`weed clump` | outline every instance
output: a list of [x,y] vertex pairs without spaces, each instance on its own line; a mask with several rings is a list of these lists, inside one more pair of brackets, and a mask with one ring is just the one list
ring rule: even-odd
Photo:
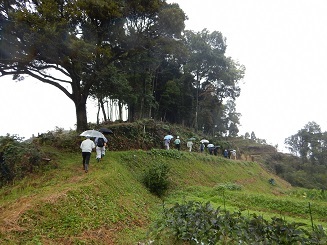
[[163,196],[163,195],[168,188],[169,186],[169,181],[168,177],[170,169],[170,168],[167,164],[163,163],[156,163],[158,164],[154,164],[147,169],[145,171],[142,179],[143,183],[150,192],[160,197]]
[[230,190],[231,191],[238,191],[242,190],[242,186],[238,184],[234,183],[227,182],[229,183],[221,183],[215,186],[214,189],[218,191]]

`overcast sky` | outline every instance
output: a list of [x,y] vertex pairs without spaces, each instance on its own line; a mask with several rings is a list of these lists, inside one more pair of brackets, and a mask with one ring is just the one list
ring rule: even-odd
[[322,0],[196,0],[172,0],[168,3],[176,2],[190,18],[186,23],[186,29],[200,31],[205,28],[211,31],[219,31],[227,38],[227,55],[238,61],[246,67],[245,77],[241,85],[241,95],[236,102],[238,112],[242,114],[241,121],[241,134],[254,131],[256,136],[274,145],[278,144],[281,151],[285,138],[295,134],[310,121],[314,121],[320,125],[323,131],[327,130],[326,110],[327,100],[327,71],[326,67],[327,51],[327,1]]
[[[242,114],[240,132],[242,134],[254,131],[257,137],[265,140],[273,145],[278,144],[280,151],[285,138],[294,134],[310,121],[314,121],[320,125],[323,131],[327,130],[327,117],[325,112],[327,103],[327,71],[326,67],[327,49],[327,1],[323,0],[195,0],[168,0],[169,3],[177,2],[190,19],[186,23],[186,29],[200,31],[206,27],[209,31],[220,31],[227,39],[227,54],[246,67],[245,77],[241,84],[241,95],[236,101],[238,112]],[[74,104],[60,91],[52,86],[29,80],[16,82],[8,78],[1,78],[0,87],[0,110],[1,114],[0,125],[0,135],[15,134],[28,138],[33,134],[53,130],[56,126],[67,129],[74,128],[76,121]],[[88,120],[95,123],[96,115],[95,106],[88,102]]]

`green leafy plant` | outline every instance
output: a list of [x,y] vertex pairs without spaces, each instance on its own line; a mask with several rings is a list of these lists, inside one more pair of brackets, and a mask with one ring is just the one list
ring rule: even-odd
[[0,172],[0,186],[15,180],[21,179],[27,175],[27,174],[32,173],[44,168],[47,164],[44,160],[45,154],[33,144],[22,142],[22,139],[15,136],[9,136],[4,137],[0,137],[0,151],[1,155]]
[[170,158],[175,159],[179,159],[183,157],[184,155],[184,153],[180,151],[174,149],[168,150],[154,149],[152,149],[147,153],[153,156],[169,157]]
[[284,244],[322,244],[326,241],[327,235],[322,227],[316,229],[310,232],[301,228],[304,224],[294,222],[290,223],[283,219],[278,217],[273,217],[270,222],[266,220],[261,216],[255,214],[247,216],[242,215],[240,211],[232,213],[228,211],[222,211],[220,208],[214,209],[209,202],[203,204],[199,202],[190,201],[182,204],[177,203],[169,209],[164,207],[163,216],[161,220],[157,223],[157,232],[161,234],[169,234],[179,241],[188,242],[192,244]]
[[242,190],[242,186],[238,184],[234,183],[227,182],[229,183],[221,183],[215,186],[214,189],[218,191],[230,190],[231,191],[237,191]]
[[158,162],[160,163],[154,164],[147,169],[146,169],[144,173],[143,180],[144,185],[148,188],[150,192],[160,197],[165,193],[169,186],[169,181],[168,179],[170,168],[167,164]]

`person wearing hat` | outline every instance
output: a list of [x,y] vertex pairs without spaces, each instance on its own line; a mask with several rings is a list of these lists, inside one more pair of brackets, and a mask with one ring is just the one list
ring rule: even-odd
[[180,148],[180,140],[178,135],[174,142],[175,146],[178,150],[179,152]]
[[83,165],[83,171],[84,169],[86,174],[88,171],[88,167],[91,155],[92,150],[95,148],[95,144],[91,139],[90,141],[90,137],[86,137],[86,139],[82,141],[80,147],[82,151]]

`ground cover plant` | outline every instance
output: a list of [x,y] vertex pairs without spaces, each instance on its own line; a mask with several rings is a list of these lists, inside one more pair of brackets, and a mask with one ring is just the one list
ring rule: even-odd
[[203,204],[199,202],[190,201],[180,204],[176,204],[170,208],[164,208],[163,217],[155,228],[155,234],[158,239],[170,235],[177,241],[185,241],[191,244],[325,244],[327,241],[327,235],[321,226],[317,226],[310,232],[301,228],[305,224],[295,222],[289,223],[285,219],[278,217],[273,217],[270,221],[266,220],[261,216],[254,214],[247,216],[242,215],[241,212],[230,212],[219,208],[215,209],[208,203]]

